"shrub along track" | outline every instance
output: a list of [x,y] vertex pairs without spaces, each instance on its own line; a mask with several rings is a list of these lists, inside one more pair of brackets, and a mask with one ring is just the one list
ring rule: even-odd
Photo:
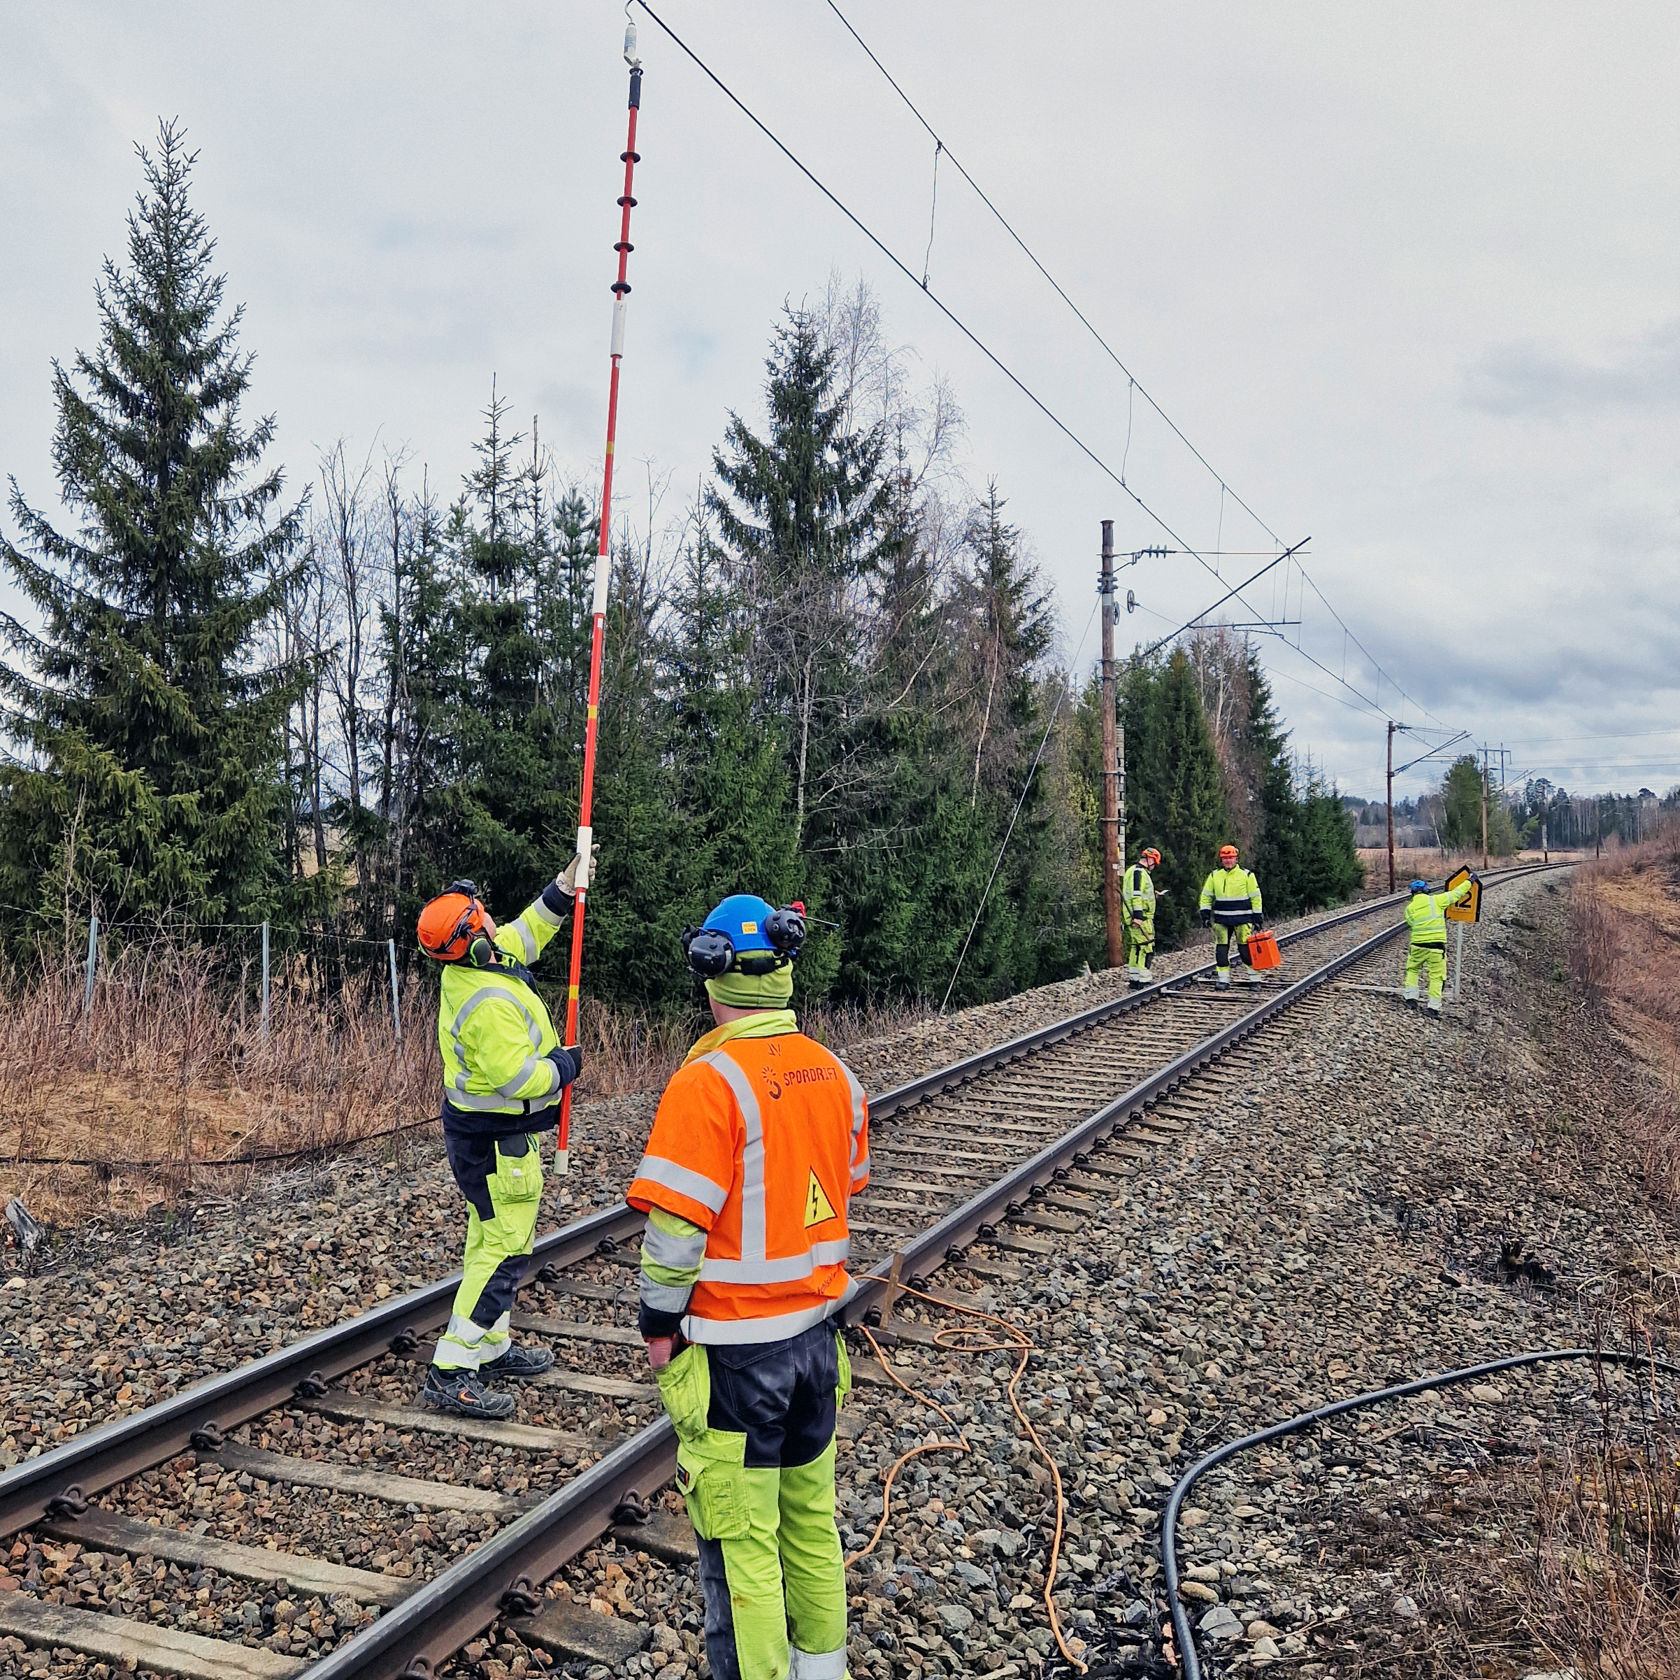
[[[639,1339],[621,1322],[641,1216],[619,1205],[544,1236],[515,1327],[558,1343],[562,1366],[521,1395],[521,1421],[495,1425],[444,1418],[406,1403],[454,1291],[453,1277],[388,1303],[0,1474],[0,1535],[19,1535],[11,1554],[26,1591],[0,1592],[0,1633],[165,1673],[204,1676],[291,1676],[321,1649],[315,1677],[421,1675],[505,1614],[530,1642],[614,1665],[628,1655],[621,1624],[546,1600],[540,1585],[607,1531],[672,1562],[693,1556],[687,1527],[639,1498],[669,1478],[675,1451],[652,1384],[634,1379]],[[1091,1009],[884,1094],[872,1103],[874,1180],[852,1219],[863,1287],[848,1316],[891,1314],[893,1279],[921,1280],[955,1257],[976,1277],[1019,1275],[1014,1260],[1039,1261],[1096,1209],[1103,1178],[1069,1173],[1099,1143],[1137,1157],[1173,1143],[1187,1121],[1172,1114],[1171,1092],[1235,1045],[1401,931],[1384,899],[1285,937],[1316,968],[1295,983],[1213,989],[1209,965]],[[375,1568],[322,1560],[299,1550],[326,1537]],[[118,1565],[66,1571],[77,1549]],[[912,1340],[929,1334],[897,1320],[891,1333]],[[968,1254],[977,1242],[1000,1259]]]

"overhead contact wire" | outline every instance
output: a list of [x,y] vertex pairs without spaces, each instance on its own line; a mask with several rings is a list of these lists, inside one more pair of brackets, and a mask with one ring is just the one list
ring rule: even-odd
[[[835,0],[825,0],[830,9],[922,127],[936,142],[937,153],[942,152],[1016,245],[1128,381],[1127,456],[1131,438],[1131,403],[1133,394],[1139,394],[1204,469],[1214,478],[1221,491],[1220,530],[1222,535],[1224,497],[1228,496],[1281,547],[1284,539],[1230,485],[1141,382],[962,163],[843,12]],[[1392,679],[1352,632],[1297,558],[1294,567],[1336,621],[1379,673],[1387,678],[1399,694],[1426,717],[1437,717]],[[1334,675],[1297,644],[1294,648],[1328,675]],[[1130,491],[1124,477],[1125,455],[1118,482]]]

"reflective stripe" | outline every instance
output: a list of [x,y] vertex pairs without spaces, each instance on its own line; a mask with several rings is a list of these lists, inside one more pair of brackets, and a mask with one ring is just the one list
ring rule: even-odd
[[852,1186],[854,1191],[868,1175],[870,1171],[870,1158],[866,1156],[860,1161],[854,1161],[852,1168]]
[[814,1244],[807,1252],[774,1259],[733,1260],[707,1257],[700,1267],[700,1281],[748,1284],[766,1284],[797,1281],[811,1276],[819,1266],[845,1264],[850,1254],[849,1237]]
[[535,962],[541,953],[535,936],[524,923],[523,917],[513,923],[513,928],[519,936],[523,949],[526,964]]
[[857,1280],[850,1280],[844,1295],[814,1307],[787,1314],[739,1320],[719,1320],[702,1318],[690,1313],[683,1319],[682,1332],[687,1340],[707,1345],[733,1345],[762,1343],[786,1339],[827,1320],[842,1308],[858,1289]]
[[805,1652],[795,1647],[790,1648],[790,1665],[788,1671],[788,1680],[843,1680],[846,1673],[847,1649],[843,1646],[836,1651],[817,1654]]
[[639,1284],[639,1301],[653,1310],[668,1313],[681,1313],[687,1308],[692,1291],[692,1284],[680,1285],[668,1285],[655,1282],[643,1274]]
[[[445,1370],[476,1369],[485,1357],[485,1341],[492,1333],[469,1318],[453,1314],[444,1333],[437,1343],[432,1363]],[[504,1340],[506,1332],[504,1320],[499,1320]]]
[[534,1057],[527,1057],[513,1077],[496,1088],[501,1095],[512,1098],[517,1098],[520,1087],[528,1083],[537,1068],[538,1059]]
[[745,1133],[741,1157],[741,1260],[765,1260],[767,1251],[765,1160],[762,1119],[756,1093],[746,1072],[725,1050],[717,1050],[698,1059],[722,1076],[734,1096],[743,1118]]
[[721,1187],[698,1172],[662,1157],[647,1155],[642,1159],[635,1176],[674,1191],[707,1208],[714,1213],[721,1212],[728,1195],[728,1187]]
[[491,999],[499,999],[511,1003],[525,1021],[529,1040],[533,1051],[540,1050],[542,1034],[536,1019],[521,999],[505,987],[490,985],[481,987],[462,1005],[450,1027],[452,1045],[459,1068],[452,1081],[455,1089],[463,1093],[467,1091],[470,1074],[468,1057],[461,1036],[466,1021],[477,1008]]
[[1239,910],[1252,911],[1252,894],[1242,896],[1216,896],[1213,902],[1213,909],[1228,911]]
[[681,1236],[660,1229],[650,1220],[643,1233],[642,1254],[644,1261],[675,1268],[690,1269],[703,1259],[707,1241],[706,1233],[698,1231],[691,1236]]
[[852,1124],[851,1133],[855,1152],[857,1142],[863,1129],[866,1113],[866,1096],[862,1086],[850,1069],[841,1063],[841,1067],[850,1088],[852,1111]]
[[540,896],[532,904],[529,909],[529,913],[533,914],[548,927],[557,929],[561,926],[563,918],[560,914],[552,911]]
[[560,1092],[552,1092],[530,1099],[510,1099],[500,1094],[481,1094],[452,1091],[445,1095],[449,1105],[458,1109],[479,1112],[501,1113],[533,1118],[544,1114],[557,1105]]

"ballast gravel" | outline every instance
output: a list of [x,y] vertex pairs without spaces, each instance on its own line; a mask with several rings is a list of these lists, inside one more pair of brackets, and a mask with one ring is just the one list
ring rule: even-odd
[[[1173,1099],[1188,1129],[1141,1161],[1099,1152],[1091,1215],[1076,1234],[1020,1233],[1055,1250],[1044,1257],[974,1249],[988,1273],[947,1268],[936,1280],[1028,1331],[1037,1348],[1021,1392],[1065,1482],[1068,1519],[1055,1595],[1065,1631],[1094,1675],[1164,1673],[1157,1521],[1167,1488],[1208,1447],[1322,1401],[1498,1354],[1586,1339],[1591,1287],[1633,1244],[1663,1252],[1666,1237],[1601,1094],[1614,1054],[1583,1064],[1560,953],[1563,894],[1542,878],[1498,888],[1469,940],[1469,995],[1444,1024],[1402,1010],[1394,997],[1350,988],[1396,981],[1402,954],[1395,946]],[[307,1218],[253,1201],[204,1212],[195,1228],[140,1247],[101,1236],[67,1269],[0,1294],[11,1377],[6,1452],[50,1442],[66,1407],[80,1427],[277,1342],[453,1264],[454,1208],[419,1147],[387,1162],[346,1162],[317,1176],[329,1192]],[[1570,1424],[1592,1391],[1586,1371],[1556,1366],[1423,1398],[1240,1458],[1197,1486],[1180,1529],[1185,1588],[1209,1674],[1279,1663],[1288,1674],[1374,1673],[1426,1615],[1388,1531],[1418,1522],[1431,1492]],[[1049,1470],[1020,1437],[1002,1392],[1012,1360],[905,1345],[890,1352],[896,1370],[947,1407],[972,1449],[919,1455],[899,1476],[884,1541],[853,1573],[851,1668],[856,1675],[1062,1675],[1041,1600],[1052,1510]],[[698,1591],[690,1574],[609,1542],[579,1560],[548,1589],[649,1626],[649,1644],[626,1673],[703,1674]],[[949,1436],[949,1425],[892,1388],[859,1384],[842,1419],[840,1515],[849,1548],[874,1531],[885,1471],[908,1447]],[[331,1537],[358,1566],[432,1571],[472,1535],[440,1514],[406,1553],[371,1511],[360,1552]],[[554,1663],[498,1627],[450,1666],[496,1679],[553,1669],[604,1680],[606,1668]],[[97,1673],[101,1665],[0,1642],[0,1674]],[[328,1450],[352,1462],[409,1467],[379,1436],[336,1425]],[[277,1608],[239,1584],[226,1587],[211,1613],[260,1619]],[[160,1510],[189,1511],[200,1487],[158,1471]],[[1045,1021],[1096,998],[1097,983],[1071,982],[1045,1003]],[[903,1059],[877,1089],[963,1052],[944,1037],[921,1063]],[[345,1636],[313,1602],[292,1641]],[[1041,1024],[1023,1010],[985,1042]],[[131,1560],[109,1559],[96,1572],[118,1578]],[[402,1366],[368,1379],[383,1395]]]

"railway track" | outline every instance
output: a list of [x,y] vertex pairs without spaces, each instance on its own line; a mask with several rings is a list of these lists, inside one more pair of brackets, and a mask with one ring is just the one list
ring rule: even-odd
[[[545,1595],[541,1584],[606,1534],[676,1565],[694,1557],[687,1523],[645,1503],[674,1470],[674,1440],[627,1320],[641,1216],[621,1204],[539,1238],[514,1326],[553,1345],[557,1369],[521,1394],[519,1421],[493,1424],[420,1410],[411,1399],[456,1285],[451,1276],[0,1473],[0,1535],[21,1544],[25,1591],[0,1593],[0,1635],[196,1680],[423,1678],[501,1617],[548,1652],[621,1666],[647,1631]],[[953,1259],[982,1280],[1054,1254],[1056,1239],[1099,1210],[1104,1171],[1087,1160],[1094,1148],[1140,1159],[1176,1144],[1194,1113],[1173,1113],[1175,1088],[1208,1072],[1256,1029],[1401,932],[1392,897],[1360,906],[1279,939],[1292,952],[1281,982],[1214,989],[1209,964],[1066,1019],[872,1098],[872,1180],[851,1218],[861,1289],[849,1312],[912,1342],[927,1333],[891,1314],[897,1284],[920,1282]],[[105,1591],[47,1581],[49,1550],[140,1560]],[[1492,884],[1534,871],[1531,865],[1488,878]]]

